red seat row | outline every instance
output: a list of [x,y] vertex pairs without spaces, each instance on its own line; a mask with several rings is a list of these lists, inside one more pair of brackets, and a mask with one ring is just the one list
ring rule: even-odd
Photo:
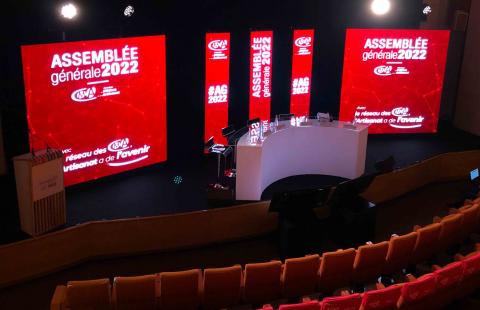
[[[458,261],[449,264],[441,268],[438,266],[432,266],[432,272],[417,278],[411,275],[407,275],[405,283],[401,283],[385,287],[381,284],[377,284],[377,289],[360,294],[349,294],[345,291],[341,296],[333,297],[327,297],[320,301],[313,301],[309,300],[299,304],[290,304],[280,305],[279,310],[327,310],[334,309],[338,310],[401,309],[434,309],[441,308],[455,300],[470,294],[476,289],[480,287],[480,252],[474,252],[465,257],[457,256]],[[266,305],[261,310],[273,310],[273,307]]]

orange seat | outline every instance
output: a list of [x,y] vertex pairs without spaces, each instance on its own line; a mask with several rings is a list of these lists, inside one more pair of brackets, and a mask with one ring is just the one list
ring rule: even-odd
[[330,292],[336,289],[350,284],[356,252],[354,248],[344,250],[338,250],[334,252],[330,252],[324,253],[321,259],[319,277],[319,290],[326,292]]
[[410,263],[415,264],[420,263],[432,256],[434,252],[438,245],[438,241],[440,233],[442,227],[440,223],[435,223],[416,230],[418,234],[414,249],[411,258]]
[[412,232],[406,235],[398,236],[393,236],[390,238],[388,252],[387,251],[385,266],[383,272],[386,274],[391,274],[395,273],[399,271],[403,268],[407,267],[412,253],[413,253],[418,234],[417,232]]
[[411,277],[408,282],[404,283],[401,291],[401,295],[397,303],[397,309],[431,309],[433,300],[432,301],[432,296],[434,296],[436,289],[436,276],[431,273],[422,276],[417,279]]
[[362,301],[362,298],[360,294],[354,294],[350,295],[334,297],[330,297],[324,298],[320,304],[322,310],[348,310],[359,309]]
[[358,248],[355,259],[353,269],[353,281],[357,283],[363,283],[375,279],[379,277],[385,265],[385,260],[389,246],[389,241],[385,241],[375,244],[368,244],[360,246]]
[[462,232],[461,237],[462,239],[466,239],[471,233],[478,231],[479,227],[480,215],[480,205],[478,204],[473,204],[475,205],[466,206],[459,209],[457,211],[464,215],[462,227]]
[[199,290],[201,279],[201,269],[193,269],[193,270],[174,272],[163,272],[159,274],[160,296],[160,309],[197,309],[200,303]]
[[205,269],[204,271],[202,291],[203,309],[220,309],[236,305],[240,302],[242,277],[242,269],[240,265],[235,265],[235,266],[223,268],[215,268]]
[[113,283],[113,304],[115,305],[115,309],[119,310],[138,309],[140,310],[155,309],[157,305],[156,286],[156,275],[144,275],[146,276],[124,277],[115,277]]
[[320,256],[316,254],[304,257],[287,259],[286,258],[281,279],[283,291],[283,295],[288,298],[298,297],[304,295],[313,294],[316,290],[316,286],[318,282],[318,276],[320,260]]
[[462,226],[464,215],[460,213],[456,214],[451,214],[441,219],[440,223],[442,226],[439,237],[439,242],[437,247],[437,251],[441,251],[445,250],[461,240],[462,232]]
[[246,302],[255,305],[262,304],[279,298],[281,294],[281,287],[280,283],[281,273],[281,267],[282,265],[280,261],[270,261],[272,262],[260,263],[246,264],[244,273],[244,297]]
[[111,309],[111,288],[109,279],[105,278],[105,279],[78,281],[70,281],[67,283],[66,294],[66,308],[73,310],[82,309],[82,310],[87,309],[98,310]]
[[396,305],[401,293],[402,284],[398,284],[387,287],[382,287],[381,283],[376,285],[381,286],[376,290],[368,291],[363,294],[362,299],[360,310],[379,310],[396,309]]

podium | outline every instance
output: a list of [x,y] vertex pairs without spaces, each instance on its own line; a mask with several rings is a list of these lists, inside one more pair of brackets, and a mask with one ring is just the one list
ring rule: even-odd
[[59,150],[45,150],[13,157],[20,219],[21,229],[25,232],[33,236],[37,236],[63,225],[66,223],[66,212],[65,193],[63,175],[63,153]]

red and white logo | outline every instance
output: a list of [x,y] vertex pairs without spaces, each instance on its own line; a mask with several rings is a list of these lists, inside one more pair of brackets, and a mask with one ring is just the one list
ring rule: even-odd
[[218,60],[222,59],[223,60],[228,59],[228,57],[226,53],[227,50],[228,52],[228,40],[223,40],[219,39],[221,40],[213,40],[208,43],[208,47],[213,53],[211,57],[211,59]]
[[78,89],[73,92],[72,91],[71,98],[72,100],[78,102],[86,102],[91,101],[97,99],[96,92],[96,88],[94,87],[85,87],[87,88],[82,88]]

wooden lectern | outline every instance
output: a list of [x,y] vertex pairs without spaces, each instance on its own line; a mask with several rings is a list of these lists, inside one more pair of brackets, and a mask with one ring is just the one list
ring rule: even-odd
[[52,230],[66,223],[66,212],[65,195],[63,175],[63,153],[59,150],[52,150],[50,149],[13,157],[20,217],[21,229],[32,236],[36,236]]

